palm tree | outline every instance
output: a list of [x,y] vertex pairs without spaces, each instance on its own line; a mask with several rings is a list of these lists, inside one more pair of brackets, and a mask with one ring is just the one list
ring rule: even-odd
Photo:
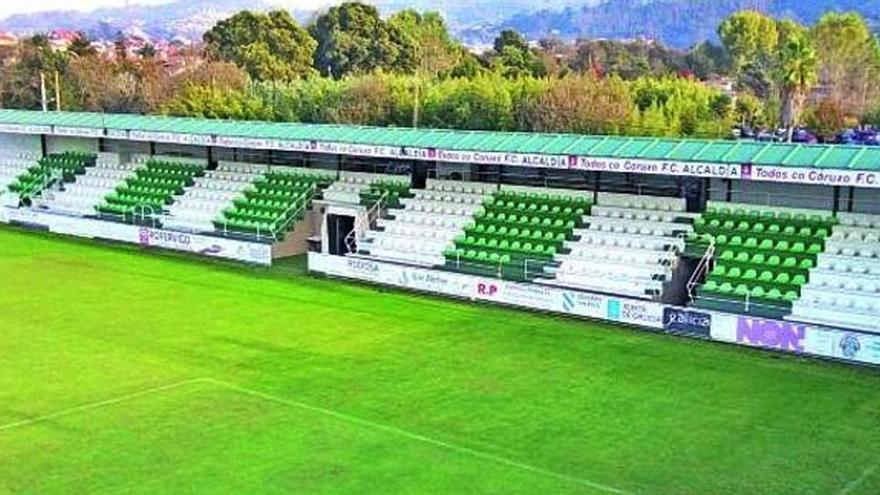
[[798,123],[807,96],[810,90],[816,82],[818,77],[818,62],[816,52],[811,39],[805,34],[798,33],[791,36],[780,46],[778,68],[782,101],[781,116],[783,126],[787,129],[788,141],[791,141],[794,128]]

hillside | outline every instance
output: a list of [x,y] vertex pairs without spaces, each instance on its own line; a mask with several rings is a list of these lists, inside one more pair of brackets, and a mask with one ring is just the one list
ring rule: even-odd
[[471,43],[492,38],[502,29],[511,28],[524,33],[531,39],[538,39],[552,34],[567,39],[582,37],[624,39],[641,37],[660,40],[674,47],[686,48],[700,41],[715,38],[716,28],[723,18],[735,11],[748,8],[757,9],[779,17],[789,17],[805,23],[812,23],[825,12],[835,10],[840,11],[855,10],[866,16],[872,24],[880,24],[880,0],[608,0],[598,5],[550,10],[515,15],[498,25],[467,30],[461,34]]

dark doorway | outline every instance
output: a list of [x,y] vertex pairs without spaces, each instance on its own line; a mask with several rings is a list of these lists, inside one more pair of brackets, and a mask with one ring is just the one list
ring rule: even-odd
[[346,255],[350,250],[346,244],[346,238],[354,229],[355,218],[352,216],[348,216],[329,214],[327,218],[329,249],[331,255]]

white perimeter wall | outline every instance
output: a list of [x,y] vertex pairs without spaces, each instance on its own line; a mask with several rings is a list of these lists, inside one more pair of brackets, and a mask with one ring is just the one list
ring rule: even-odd
[[98,153],[99,149],[98,140],[91,138],[70,137],[62,136],[47,136],[47,150],[49,154],[70,151],[75,151],[93,153]]
[[12,134],[10,133],[0,133],[0,156],[5,156],[18,155],[25,152],[39,155],[41,152],[41,144],[39,135]]

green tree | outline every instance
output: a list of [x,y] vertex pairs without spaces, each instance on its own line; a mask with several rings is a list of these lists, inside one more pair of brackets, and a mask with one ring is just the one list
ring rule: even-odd
[[506,78],[517,78],[530,76],[541,77],[546,75],[547,69],[540,59],[532,52],[524,38],[518,33],[512,30],[503,30],[494,41],[494,51],[492,57],[494,68]]
[[227,19],[220,21],[204,35],[206,53],[210,59],[232,62],[245,69],[253,79],[263,81],[289,81],[309,76],[313,73],[312,64],[317,43],[306,30],[299,26],[287,11],[276,10],[265,13],[256,13],[248,11],[242,11]]
[[828,141],[833,139],[835,135],[846,127],[847,121],[842,105],[837,101],[831,98],[825,98],[806,110],[804,120],[808,127],[821,139]]
[[77,35],[67,47],[67,52],[76,57],[91,56],[97,54],[96,50],[92,45],[85,32],[79,31]]
[[804,103],[810,90],[817,81],[818,71],[818,62],[814,46],[810,37],[805,34],[796,34],[789,37],[780,48],[779,57],[778,77],[781,100],[781,117],[782,125],[788,129],[788,140],[790,141],[795,126],[799,123]]
[[405,40],[405,45],[414,47],[415,59],[418,71],[423,74],[434,76],[447,73],[455,67],[464,56],[465,50],[458,42],[453,39],[443,18],[437,12],[429,12],[421,14],[411,8],[397,12],[386,21],[390,27],[399,31]]
[[368,73],[380,69],[392,72],[411,73],[415,71],[418,63],[414,40],[403,33],[398,25],[384,22],[375,7],[357,2],[348,2],[331,8],[324,14],[320,16],[310,28],[311,33],[318,43],[314,59],[315,66],[323,75],[339,78],[352,74]]
[[858,13],[832,13],[824,15],[812,29],[820,70],[820,81],[828,90],[829,97],[841,104],[845,110],[851,113],[861,114],[877,100],[874,96],[874,90],[880,82],[880,51],[877,40],[864,18]]
[[765,60],[769,60],[777,45],[778,37],[777,23],[771,18],[760,12],[751,10],[734,12],[719,25],[718,34],[723,45],[730,55],[733,68],[736,71],[748,64],[760,63]]
[[757,11],[746,10],[733,13],[719,25],[718,32],[722,44],[730,56],[732,74],[740,87],[763,97],[769,97],[773,90],[773,75],[779,38],[778,26],[775,20]]

